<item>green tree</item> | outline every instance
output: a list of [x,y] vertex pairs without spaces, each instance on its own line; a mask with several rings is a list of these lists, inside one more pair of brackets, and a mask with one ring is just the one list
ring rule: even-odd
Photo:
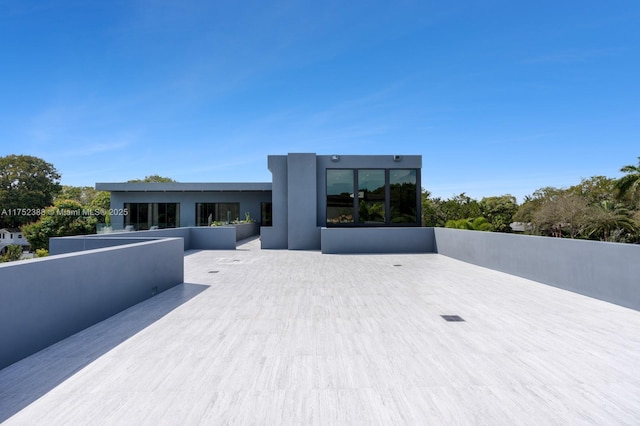
[[[545,187],[537,190],[531,195],[525,196],[524,202],[519,206],[513,217],[513,221],[528,224],[533,224],[535,221],[534,216],[539,209],[541,208],[542,204],[556,196],[563,194],[563,190],[553,187]],[[539,233],[534,228],[534,233]]]
[[483,217],[476,217],[478,218],[473,218],[453,220],[448,220],[445,225],[445,227],[449,228],[464,229],[468,230],[485,231],[494,231],[493,226]]
[[618,192],[618,197],[623,197],[629,194],[636,202],[640,195],[640,157],[638,157],[638,166],[631,165],[627,165],[621,168],[620,171],[627,174],[615,182],[614,187]]
[[2,256],[1,261],[4,262],[9,262],[19,260],[22,256],[23,251],[21,246],[19,245],[10,245],[6,247],[6,251],[4,255]]
[[616,197],[615,180],[604,176],[594,176],[587,179],[582,179],[580,184],[572,186],[568,189],[568,192],[584,197],[590,205],[596,205],[606,201],[613,201]]
[[609,201],[602,201],[600,204],[593,206],[587,219],[587,236],[591,238],[595,237],[603,241],[624,242],[635,239],[637,231],[637,226],[632,216],[632,212],[620,204],[615,204]]
[[482,216],[490,223],[495,231],[500,232],[511,232],[510,224],[513,222],[513,217],[518,209],[517,201],[515,197],[507,194],[502,196],[486,197],[481,200],[479,204]]
[[39,209],[43,209],[52,204],[54,197],[61,189],[59,182],[61,176],[52,165],[39,158],[25,155],[9,155],[0,158],[0,213],[4,212],[8,214],[0,214],[0,227],[19,227],[32,221],[37,220],[38,216],[25,214]]
[[575,238],[584,231],[587,221],[587,216],[589,207],[587,201],[584,197],[569,192],[565,190],[546,198],[541,202],[540,206],[534,213],[532,217],[532,222],[538,232],[544,235],[548,235],[561,236],[563,231],[568,232],[571,238]]
[[443,201],[441,198],[431,198],[431,194],[428,190],[424,189],[421,195],[422,226],[430,227],[441,227],[445,225],[446,220],[441,208]]
[[442,203],[440,207],[445,220],[455,220],[481,216],[481,210],[478,201],[468,196],[464,193],[454,196]]
[[82,206],[88,206],[98,194],[103,191],[98,191],[94,188],[89,186],[75,186],[63,185],[60,193],[56,196],[54,201],[63,200],[71,200],[79,202]]
[[170,178],[161,176],[156,174],[157,175],[151,175],[147,176],[143,179],[136,179],[130,180],[127,182],[132,183],[169,183],[176,182],[176,181]]
[[46,209],[46,213],[37,222],[26,225],[21,229],[33,249],[49,249],[49,238],[56,237],[91,234],[95,233],[96,217],[83,215],[83,206],[76,201],[70,200],[61,200],[56,202],[53,206]]

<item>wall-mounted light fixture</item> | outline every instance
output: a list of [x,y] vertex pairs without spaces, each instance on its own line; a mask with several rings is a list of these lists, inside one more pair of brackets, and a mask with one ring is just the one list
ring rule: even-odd
[[401,161],[402,157],[399,155],[394,155],[393,157],[393,161],[397,162]]
[[338,155],[334,155],[331,157],[331,161],[334,162],[338,162],[340,160],[340,156]]

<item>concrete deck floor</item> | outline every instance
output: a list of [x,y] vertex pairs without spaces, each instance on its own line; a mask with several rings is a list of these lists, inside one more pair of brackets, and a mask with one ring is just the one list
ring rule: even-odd
[[[640,424],[640,312],[624,308],[434,254],[408,255],[323,255],[317,252],[261,251],[256,240],[231,251],[196,251],[185,254],[186,282],[0,371],[0,420],[10,424],[448,424]],[[467,322],[445,322],[439,315],[460,314]]]

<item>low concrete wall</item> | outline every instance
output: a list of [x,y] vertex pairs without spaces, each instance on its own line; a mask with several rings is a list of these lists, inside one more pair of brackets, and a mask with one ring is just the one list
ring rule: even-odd
[[260,234],[260,225],[257,223],[248,223],[244,224],[238,224],[234,225],[236,232],[236,241],[238,241],[252,237]]
[[189,249],[210,250],[236,250],[236,230],[232,227],[193,227],[191,228],[184,228],[189,230],[191,238]]
[[640,310],[640,245],[602,242],[472,231],[443,228],[434,228],[436,250],[440,254],[470,263],[522,277],[634,309]]
[[383,228],[321,228],[321,252],[328,254],[361,253],[417,253],[434,252],[434,235],[433,228],[407,227],[387,227]]
[[184,281],[183,240],[172,238],[54,256],[29,260],[0,264],[0,369],[5,367],[52,344],[153,296]]
[[105,234],[112,235],[98,238],[86,238],[89,236],[58,237],[50,239],[50,247],[49,251],[50,255],[57,255],[102,248],[114,247],[129,244],[143,242],[154,241],[161,238],[138,238],[116,237],[112,236],[117,234]]
[[189,228],[177,228],[104,234],[51,238],[49,252],[53,255],[68,253],[97,248],[110,247],[119,245],[165,238],[182,238],[184,250],[236,250],[236,229],[232,227],[191,227]]

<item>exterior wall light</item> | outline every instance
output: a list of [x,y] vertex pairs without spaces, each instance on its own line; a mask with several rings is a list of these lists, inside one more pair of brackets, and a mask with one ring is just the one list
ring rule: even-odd
[[399,155],[394,155],[393,157],[393,161],[397,162],[401,161],[402,157]]
[[334,162],[338,162],[340,160],[340,156],[338,155],[334,155],[331,157],[331,161]]

